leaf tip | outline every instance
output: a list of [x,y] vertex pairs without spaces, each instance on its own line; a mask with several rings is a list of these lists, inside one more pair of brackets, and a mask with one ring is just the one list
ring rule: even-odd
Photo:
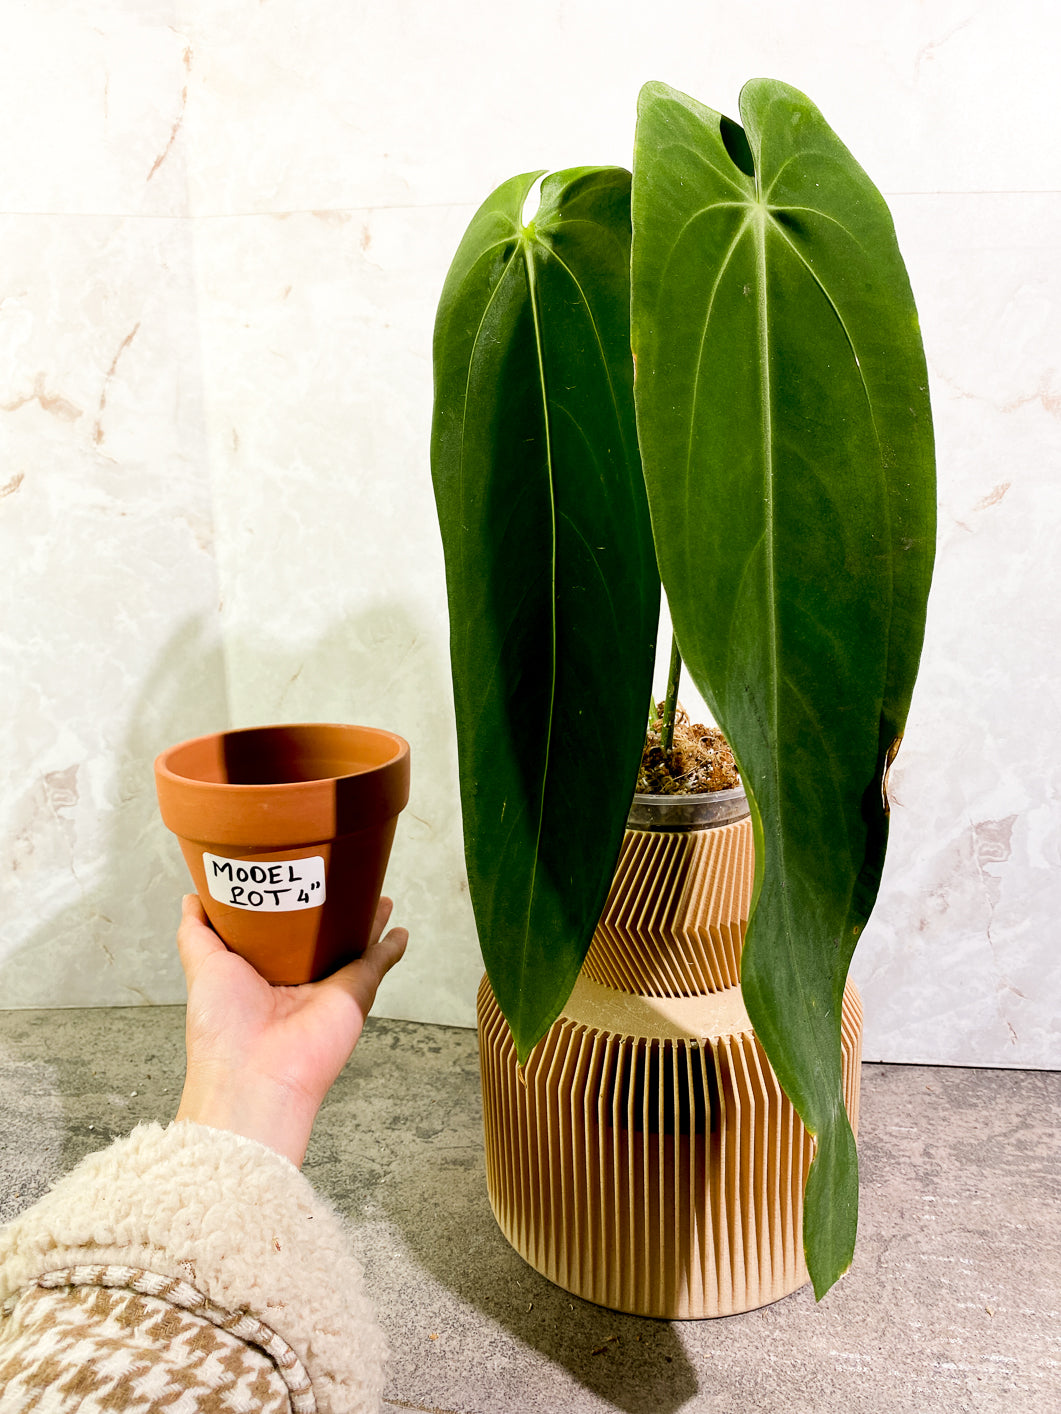
[[820,1273],[812,1275],[812,1286],[816,1303],[820,1303],[828,1293],[849,1270],[851,1265],[850,1260],[846,1265],[834,1272],[824,1275]]

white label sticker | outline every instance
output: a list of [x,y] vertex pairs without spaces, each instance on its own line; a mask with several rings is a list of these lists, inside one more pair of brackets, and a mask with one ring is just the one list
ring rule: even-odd
[[226,905],[261,912],[285,912],[317,907],[325,901],[324,858],[318,856],[286,861],[250,861],[220,857],[204,851],[203,860],[210,896]]

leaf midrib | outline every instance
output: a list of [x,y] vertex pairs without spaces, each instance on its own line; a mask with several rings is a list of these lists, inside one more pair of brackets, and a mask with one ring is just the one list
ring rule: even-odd
[[[766,597],[769,609],[768,632],[770,659],[770,712],[772,755],[774,774],[772,833],[779,842],[785,838],[783,819],[785,803],[779,784],[777,765],[780,737],[780,693],[779,650],[780,632],[777,613],[778,594],[775,552],[775,466],[773,446],[773,419],[772,386],[770,374],[766,243],[769,214],[763,202],[756,205],[757,219],[752,220],[753,237],[756,241],[758,330],[763,426],[763,451],[765,518],[765,574],[769,589]],[[779,900],[784,922],[783,933],[784,945],[791,958],[795,933],[790,891],[782,887]],[[789,974],[795,976],[804,1013],[812,1010],[801,969],[789,966]],[[816,1138],[817,1131],[805,1120],[809,1135]]]
[[[531,921],[545,812],[545,802],[553,740],[553,722],[555,710],[557,677],[557,532],[555,484],[551,428],[545,374],[533,239],[524,234],[522,238],[535,345],[545,438],[545,451],[550,507],[551,560],[550,575],[550,681],[545,753],[542,771],[533,863],[527,897],[527,908],[521,942],[520,973],[526,969]],[[521,987],[517,1014],[522,1032],[523,1010],[523,991]]]
[[[758,333],[763,424],[763,449],[765,518],[764,539],[766,581],[772,587],[767,596],[769,611],[769,648],[771,656],[770,687],[771,691],[770,714],[772,738],[775,748],[780,739],[780,675],[778,671],[780,634],[777,612],[778,602],[775,551],[775,465],[773,451],[773,407],[771,397],[766,247],[768,230],[775,231],[814,281],[836,315],[855,362],[878,448],[880,439],[869,391],[851,335],[835,301],[813,268],[779,222],[772,219],[773,211],[764,200],[757,205],[758,219],[751,223],[756,244]],[[781,890],[779,902],[784,921],[783,934],[787,950],[791,953],[794,928],[791,898],[787,890]],[[773,805],[775,816],[772,833],[780,840],[784,837],[782,815],[785,805],[783,793],[775,787]],[[807,1015],[813,1010],[801,970],[793,967],[789,974],[795,978],[804,1011]],[[808,1132],[816,1141],[818,1131],[811,1128],[809,1116],[804,1119]]]

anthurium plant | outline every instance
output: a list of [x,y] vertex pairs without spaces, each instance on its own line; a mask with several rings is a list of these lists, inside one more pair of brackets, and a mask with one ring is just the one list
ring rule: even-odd
[[851,1263],[857,1219],[857,1155],[841,1092],[841,1000],[852,953],[877,896],[888,832],[887,772],[901,741],[922,645],[935,538],[934,456],[925,364],[913,296],[884,199],[811,102],[785,83],[754,79],[740,94],[740,124],[657,82],[640,93],[632,169],[580,168],[546,176],[532,220],[523,213],[538,172],[502,184],[476,213],[451,265],[436,319],[432,472],[445,551],[466,854],[473,907],[489,978],[524,1062],[569,998],[607,893],[636,776],[651,686],[661,578],[682,659],[733,748],[750,801],[756,848],[756,883],[741,975],[745,1005],[769,1061],[816,1143],[804,1201],[804,1253],[819,1298]]

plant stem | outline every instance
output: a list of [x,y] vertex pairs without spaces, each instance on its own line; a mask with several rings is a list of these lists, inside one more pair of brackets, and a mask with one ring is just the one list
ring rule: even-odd
[[667,689],[661,729],[661,746],[664,752],[670,752],[673,748],[674,729],[682,662],[676,639],[672,634],[672,646]]

